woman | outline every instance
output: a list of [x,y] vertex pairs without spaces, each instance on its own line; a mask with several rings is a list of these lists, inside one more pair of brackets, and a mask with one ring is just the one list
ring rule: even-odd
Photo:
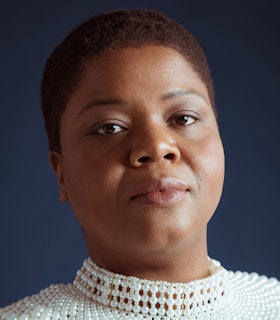
[[151,11],[123,10],[97,16],[87,21],[72,31],[55,50],[47,62],[41,86],[43,111],[49,140],[50,161],[58,179],[61,201],[69,201],[82,228],[90,258],[84,262],[73,283],[66,285],[54,285],[31,297],[26,298],[1,310],[1,319],[280,319],[280,286],[277,280],[246,273],[227,271],[216,261],[207,257],[207,224],[220,201],[224,176],[224,154],[217,124],[213,86],[209,69],[202,50],[190,33],[181,26],[159,13]]

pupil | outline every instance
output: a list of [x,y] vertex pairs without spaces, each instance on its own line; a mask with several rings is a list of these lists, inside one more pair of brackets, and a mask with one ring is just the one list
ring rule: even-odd
[[185,124],[188,120],[188,116],[184,115],[185,116],[179,116],[177,120],[177,123],[180,124]]
[[107,133],[113,133],[115,130],[115,125],[107,125],[104,127],[104,131]]

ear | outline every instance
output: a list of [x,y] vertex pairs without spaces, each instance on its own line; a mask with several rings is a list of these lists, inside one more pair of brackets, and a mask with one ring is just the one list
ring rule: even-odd
[[62,158],[61,154],[52,151],[52,152],[49,153],[49,160],[54,171],[55,171],[58,181],[60,193],[59,198],[61,202],[67,202],[69,199],[66,190],[64,181],[63,168]]

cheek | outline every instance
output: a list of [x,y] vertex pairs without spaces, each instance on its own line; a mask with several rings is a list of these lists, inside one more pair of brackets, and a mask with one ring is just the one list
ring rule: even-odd
[[214,201],[220,198],[223,186],[224,178],[224,152],[221,140],[219,136],[214,135],[209,135],[198,144],[196,148],[195,157],[193,160],[193,167],[200,186],[205,188],[205,190],[210,196],[215,198]]
[[110,216],[107,214],[113,211],[112,206],[115,204],[116,192],[121,173],[121,171],[117,166],[112,164],[109,160],[104,160],[102,161],[95,156],[90,157],[83,158],[83,159],[76,157],[69,163],[65,164],[65,184],[71,206],[79,222],[85,230],[94,226],[102,230],[104,226],[110,222]]
[[102,203],[101,207],[112,202],[114,200],[117,188],[123,172],[123,166],[113,157],[106,157],[95,151],[91,152],[87,150],[86,152],[79,151],[74,154],[65,156],[66,162],[63,162],[65,183],[66,190],[71,204],[75,212],[82,212],[96,210],[100,207],[100,203]]

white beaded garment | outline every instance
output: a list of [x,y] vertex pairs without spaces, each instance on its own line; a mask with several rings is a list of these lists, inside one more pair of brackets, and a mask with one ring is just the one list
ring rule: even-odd
[[219,262],[209,259],[210,277],[185,283],[173,283],[162,281],[151,281],[112,273],[97,266],[88,258],[78,273],[73,283],[66,285],[53,285],[37,294],[23,299],[7,307],[0,309],[0,320],[104,320],[108,319],[115,320],[119,319],[134,320],[161,320],[165,319],[190,320],[249,320],[280,320],[280,283],[274,278],[269,278],[253,273],[232,272],[224,269]]

